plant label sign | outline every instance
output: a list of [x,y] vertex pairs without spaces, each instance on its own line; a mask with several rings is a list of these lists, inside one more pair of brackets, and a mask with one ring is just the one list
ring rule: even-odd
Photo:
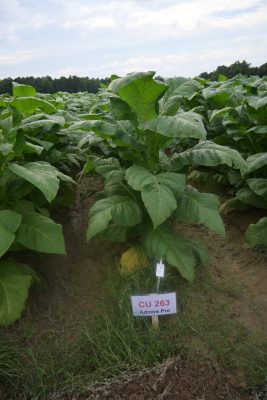
[[176,299],[176,293],[174,292],[172,293],[168,293],[154,294],[135,296],[131,296],[131,300],[133,313],[134,316],[152,316],[174,314],[177,312]]

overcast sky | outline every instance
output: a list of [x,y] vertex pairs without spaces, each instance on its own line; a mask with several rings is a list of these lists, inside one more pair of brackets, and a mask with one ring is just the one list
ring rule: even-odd
[[135,71],[155,70],[160,76],[195,76],[202,72],[214,70],[218,65],[229,65],[237,60],[245,60],[255,67],[267,62],[267,0],[89,0],[0,0],[0,78],[23,76],[49,76],[56,77],[73,75],[95,77],[107,77],[114,73],[120,75]]

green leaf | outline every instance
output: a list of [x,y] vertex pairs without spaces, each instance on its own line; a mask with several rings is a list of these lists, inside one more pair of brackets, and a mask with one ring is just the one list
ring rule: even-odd
[[76,184],[76,181],[75,181],[69,176],[59,171],[57,171],[57,176],[61,181],[70,183],[75,184]]
[[263,197],[267,202],[267,179],[259,178],[252,178],[247,180],[247,183],[251,190],[259,196]]
[[103,121],[94,121],[92,128],[94,132],[104,138],[111,138],[112,142],[120,146],[129,146],[134,144],[133,139],[135,136],[135,132],[130,122],[131,121],[125,121],[120,121],[107,122]]
[[208,166],[215,166],[223,164],[233,168],[245,171],[247,167],[246,163],[238,151],[224,146],[221,146],[209,141],[205,141],[207,142],[202,142],[191,148],[185,151],[178,154],[174,154],[169,161],[169,168],[174,170],[178,170],[182,169],[186,165],[190,165],[192,164]]
[[145,206],[153,222],[154,227],[158,226],[168,218],[176,208],[176,199],[174,193],[182,192],[184,188],[184,177],[178,174],[172,174],[168,173],[156,175],[152,174],[144,168],[136,165],[134,165],[126,170],[126,178],[129,185],[136,190],[141,191],[141,196]]
[[21,222],[22,216],[19,214],[11,210],[1,210],[0,213],[0,258],[7,251],[13,242],[15,238],[14,232],[17,230]]
[[1,154],[5,157],[9,155],[11,152],[12,154],[13,148],[13,144],[7,143],[2,143],[4,144],[0,144],[0,154]]
[[212,108],[224,108],[232,92],[232,90],[223,87],[221,88],[214,88],[210,87],[208,88],[203,89],[202,94],[203,92],[203,97],[205,98]]
[[25,134],[25,137],[31,141],[32,142],[34,142],[41,146],[43,148],[47,150],[47,151],[51,149],[55,144],[52,142],[47,141],[38,139],[39,138],[34,137],[30,135]]
[[140,124],[140,128],[144,130],[148,130],[156,132],[160,134],[168,137],[185,138],[190,138],[205,139],[207,134],[203,124],[202,119],[200,115],[193,112],[181,112],[174,116],[160,116],[154,119],[144,123]]
[[263,245],[267,245],[267,217],[263,217],[255,224],[250,224],[246,232],[245,237],[246,241],[248,242],[250,246]]
[[15,238],[15,236],[13,233],[6,229],[4,225],[0,222],[0,257],[7,251],[13,242]]
[[173,234],[164,226],[160,226],[155,229],[150,231],[143,236],[143,243],[148,255],[153,258],[166,260],[168,264],[177,268],[182,276],[189,281],[193,282],[195,274],[194,267],[200,263],[207,264],[207,257],[205,247],[199,243],[191,239],[178,235]]
[[180,194],[184,190],[185,184],[185,175],[172,172],[166,172],[155,175],[151,174],[148,170],[143,167],[137,165],[133,165],[133,166],[127,169],[125,176],[129,185],[135,190],[141,191],[143,186],[149,182],[154,183],[154,177],[156,177],[157,182],[162,185],[164,185],[170,189],[176,194]]
[[18,97],[23,97],[32,96],[32,97],[36,96],[36,92],[35,88],[29,85],[20,84],[16,82],[12,82],[13,88],[13,96]]
[[108,197],[114,195],[118,195],[129,196],[133,198],[134,199],[138,197],[136,192],[123,180],[119,179],[118,180],[116,175],[106,180],[104,188],[104,192],[106,197]]
[[22,215],[18,213],[11,210],[1,210],[0,213],[0,223],[9,231],[13,233],[17,230],[21,223]]
[[16,240],[21,244],[29,249],[41,252],[48,253],[64,254],[66,253],[63,234],[61,225],[55,223],[49,218],[39,214],[35,212],[31,212],[23,215],[21,226],[17,232]]
[[247,103],[248,103],[250,107],[255,108],[253,109],[257,110],[267,105],[267,96],[263,97],[253,96],[251,96],[247,98]]
[[232,111],[232,107],[226,107],[218,110],[214,110],[211,115],[209,119],[210,119],[210,123],[211,122],[217,118],[219,117],[223,117],[223,116],[228,114],[231,109]]
[[241,186],[243,180],[242,180],[241,176],[240,171],[232,169],[227,173],[227,177],[230,184],[236,188],[240,187],[240,184]]
[[40,190],[44,195],[50,203],[55,197],[58,191],[59,185],[59,180],[57,176],[58,172],[56,168],[52,166],[48,163],[43,161],[37,162],[32,162],[25,164],[22,166],[15,163],[9,164],[8,168],[15,174],[19,176],[29,182]]
[[147,72],[145,73],[132,73],[125,76],[125,77],[114,80],[111,82],[108,88],[110,90],[115,94],[116,94],[130,106],[132,110],[136,113],[138,118],[142,121],[146,121],[155,117],[156,117],[156,111],[155,109],[157,101],[166,89],[167,88],[165,84],[161,82],[154,80],[153,77],[155,73],[153,72]]
[[257,170],[267,165],[267,154],[266,152],[264,153],[258,153],[251,156],[247,159],[248,169],[246,170],[244,175],[248,175],[248,174]]
[[184,192],[178,197],[177,202],[177,208],[175,212],[176,215],[179,220],[188,223],[195,223],[204,224],[208,228],[213,231],[223,236],[225,235],[224,224],[219,214],[218,208],[220,204],[219,201],[215,195],[207,193],[201,193],[192,187],[188,186]]
[[25,271],[20,269],[20,265],[14,262],[7,261],[9,262],[0,262],[0,326],[6,327],[10,325],[16,321],[20,316],[25,306],[25,303],[28,296],[28,291],[30,287],[32,281],[32,277],[30,274],[26,274]]
[[33,143],[27,142],[26,141],[24,149],[24,153],[34,153],[39,155],[43,152],[44,148],[40,146],[32,144]]
[[249,205],[248,205],[244,203],[239,199],[235,197],[235,198],[228,199],[228,200],[224,202],[220,208],[220,212],[224,214],[226,214],[231,211],[237,209],[235,210],[246,211],[248,208],[249,210]]
[[250,133],[252,132],[258,134],[262,134],[266,135],[267,133],[267,127],[266,125],[263,125],[259,126],[255,126],[247,130],[246,133]]
[[17,110],[23,114],[28,115],[32,114],[34,112],[39,109],[43,111],[48,114],[51,114],[57,112],[57,110],[55,106],[49,102],[46,101],[35,97],[18,97],[13,99],[10,104],[16,108],[17,108]]
[[18,213],[23,214],[30,212],[35,211],[35,206],[33,202],[32,201],[24,200],[26,199],[22,199],[17,201],[16,201],[13,207],[13,210]]
[[92,157],[91,160],[92,161],[95,172],[107,179],[115,175],[120,174],[120,175],[125,173],[124,172],[117,158],[109,157],[111,158],[105,158]]
[[25,131],[35,131],[48,132],[52,128],[55,126],[59,126],[59,125],[58,121],[54,120],[50,120],[42,119],[40,120],[27,123],[23,123],[16,128]]
[[127,232],[129,228],[115,225],[114,224],[109,226],[105,229],[105,230],[101,232],[101,239],[110,241],[114,242],[118,242],[122,243],[126,241],[127,239]]
[[126,177],[128,183],[134,190],[141,191],[142,186],[145,179],[151,179],[153,178],[153,174],[152,174],[147,170],[143,167],[136,165],[134,165],[129,168],[126,171],[125,177]]
[[[181,97],[183,97],[189,99],[196,94],[196,92],[200,90],[202,87],[200,83],[193,79],[188,79],[180,85],[175,89],[175,94],[177,94]],[[169,82],[169,80],[166,81]]]
[[187,99],[189,100],[196,95],[196,93],[203,87],[196,80],[183,78],[179,77],[174,78],[166,79],[166,84],[169,86],[163,97],[159,101],[160,108],[159,115],[175,115],[182,104],[182,99]]
[[117,120],[133,120],[134,118],[134,114],[129,105],[119,97],[117,96],[112,96],[111,98],[110,96],[111,109],[111,113],[113,117]]
[[227,76],[226,76],[223,74],[219,74],[218,79],[217,78],[218,82],[224,82],[228,80]]
[[93,161],[92,159],[88,159],[84,165],[84,166],[80,174],[82,176],[89,174],[92,170],[93,172],[94,166]]
[[89,217],[89,225],[87,231],[87,240],[89,240],[96,235],[105,230],[108,226],[111,220],[115,221],[115,224],[123,227],[132,226],[139,224],[142,220],[142,211],[138,204],[131,198],[127,196],[114,195],[107,198],[99,200],[94,204],[90,210]]
[[267,209],[267,201],[265,200],[260,196],[254,193],[253,192],[250,188],[246,187],[237,191],[236,196],[236,197],[244,203],[258,208],[262,208]]
[[176,208],[177,204],[176,199],[172,191],[168,187],[159,184],[156,177],[154,176],[152,181],[150,178],[144,181],[141,192],[142,199],[147,210],[152,220],[154,227],[155,228],[164,222],[172,213]]
[[157,173],[156,178],[159,184],[164,185],[170,189],[176,195],[178,195],[183,192],[185,187],[186,177],[184,174],[180,174],[172,172],[164,172],[159,174],[158,175]]
[[[24,273],[24,275],[30,275],[32,278],[32,285],[39,283],[40,283],[41,279],[40,276],[37,271],[33,269],[33,268],[26,264],[16,263],[21,273]],[[8,261],[12,261],[10,258]],[[21,247],[23,247],[22,245]],[[24,247],[23,249],[25,249]]]

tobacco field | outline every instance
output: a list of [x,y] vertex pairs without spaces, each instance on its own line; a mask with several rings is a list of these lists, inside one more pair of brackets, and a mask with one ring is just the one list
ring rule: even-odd
[[[101,88],[97,94],[57,92],[51,95],[38,93],[30,86],[13,83],[13,96],[0,95],[0,293],[0,389],[1,399],[200,399],[265,399],[267,376],[266,354],[267,258],[267,78],[237,76],[227,80],[222,74],[215,83],[201,78],[190,79],[179,77],[158,81],[154,72],[139,72],[120,77],[112,76],[108,85]],[[155,291],[154,265],[160,258],[165,262],[168,273],[162,284],[161,291],[176,290],[179,303],[177,317],[163,317],[159,332],[152,330],[150,318],[138,319],[131,315],[129,294]]]

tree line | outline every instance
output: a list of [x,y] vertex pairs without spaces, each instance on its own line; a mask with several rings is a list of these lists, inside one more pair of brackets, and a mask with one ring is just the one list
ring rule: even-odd
[[[0,80],[0,94],[8,93],[12,94],[12,81],[33,86],[40,93],[54,93],[59,91],[63,91],[73,93],[87,91],[91,93],[96,93],[101,85],[109,83],[109,78],[105,78],[101,79],[99,78],[79,77],[74,75],[69,77],[51,78],[50,76],[40,77],[35,77],[31,76],[27,77],[7,78]],[[216,81],[220,74],[224,75],[228,78],[231,78],[240,73],[246,76],[257,75],[261,77],[267,76],[267,63],[264,64],[258,67],[251,67],[251,65],[245,61],[237,61],[229,66],[222,65],[218,66],[216,70],[209,73],[205,72],[201,73],[199,77]],[[163,78],[158,75],[157,79],[163,80]]]
[[260,77],[267,76],[267,63],[265,63],[258,67],[251,67],[251,64],[247,62],[245,60],[241,62],[237,61],[229,66],[225,66],[225,65],[218,66],[216,70],[209,73],[208,72],[204,72],[199,75],[199,77],[206,79],[210,79],[212,81],[217,81],[219,77],[219,75],[224,75],[228,78],[232,78],[238,74],[242,74],[246,76],[258,76]]
[[55,78],[51,78],[50,76],[40,77],[35,77],[31,76],[27,77],[7,78],[0,80],[0,94],[8,93],[12,95],[12,82],[16,82],[22,84],[30,85],[34,87],[40,93],[53,93],[61,91],[73,93],[87,91],[91,93],[96,93],[101,85],[102,84],[107,84],[110,80],[107,78],[101,79],[97,78],[81,77],[75,76]]

